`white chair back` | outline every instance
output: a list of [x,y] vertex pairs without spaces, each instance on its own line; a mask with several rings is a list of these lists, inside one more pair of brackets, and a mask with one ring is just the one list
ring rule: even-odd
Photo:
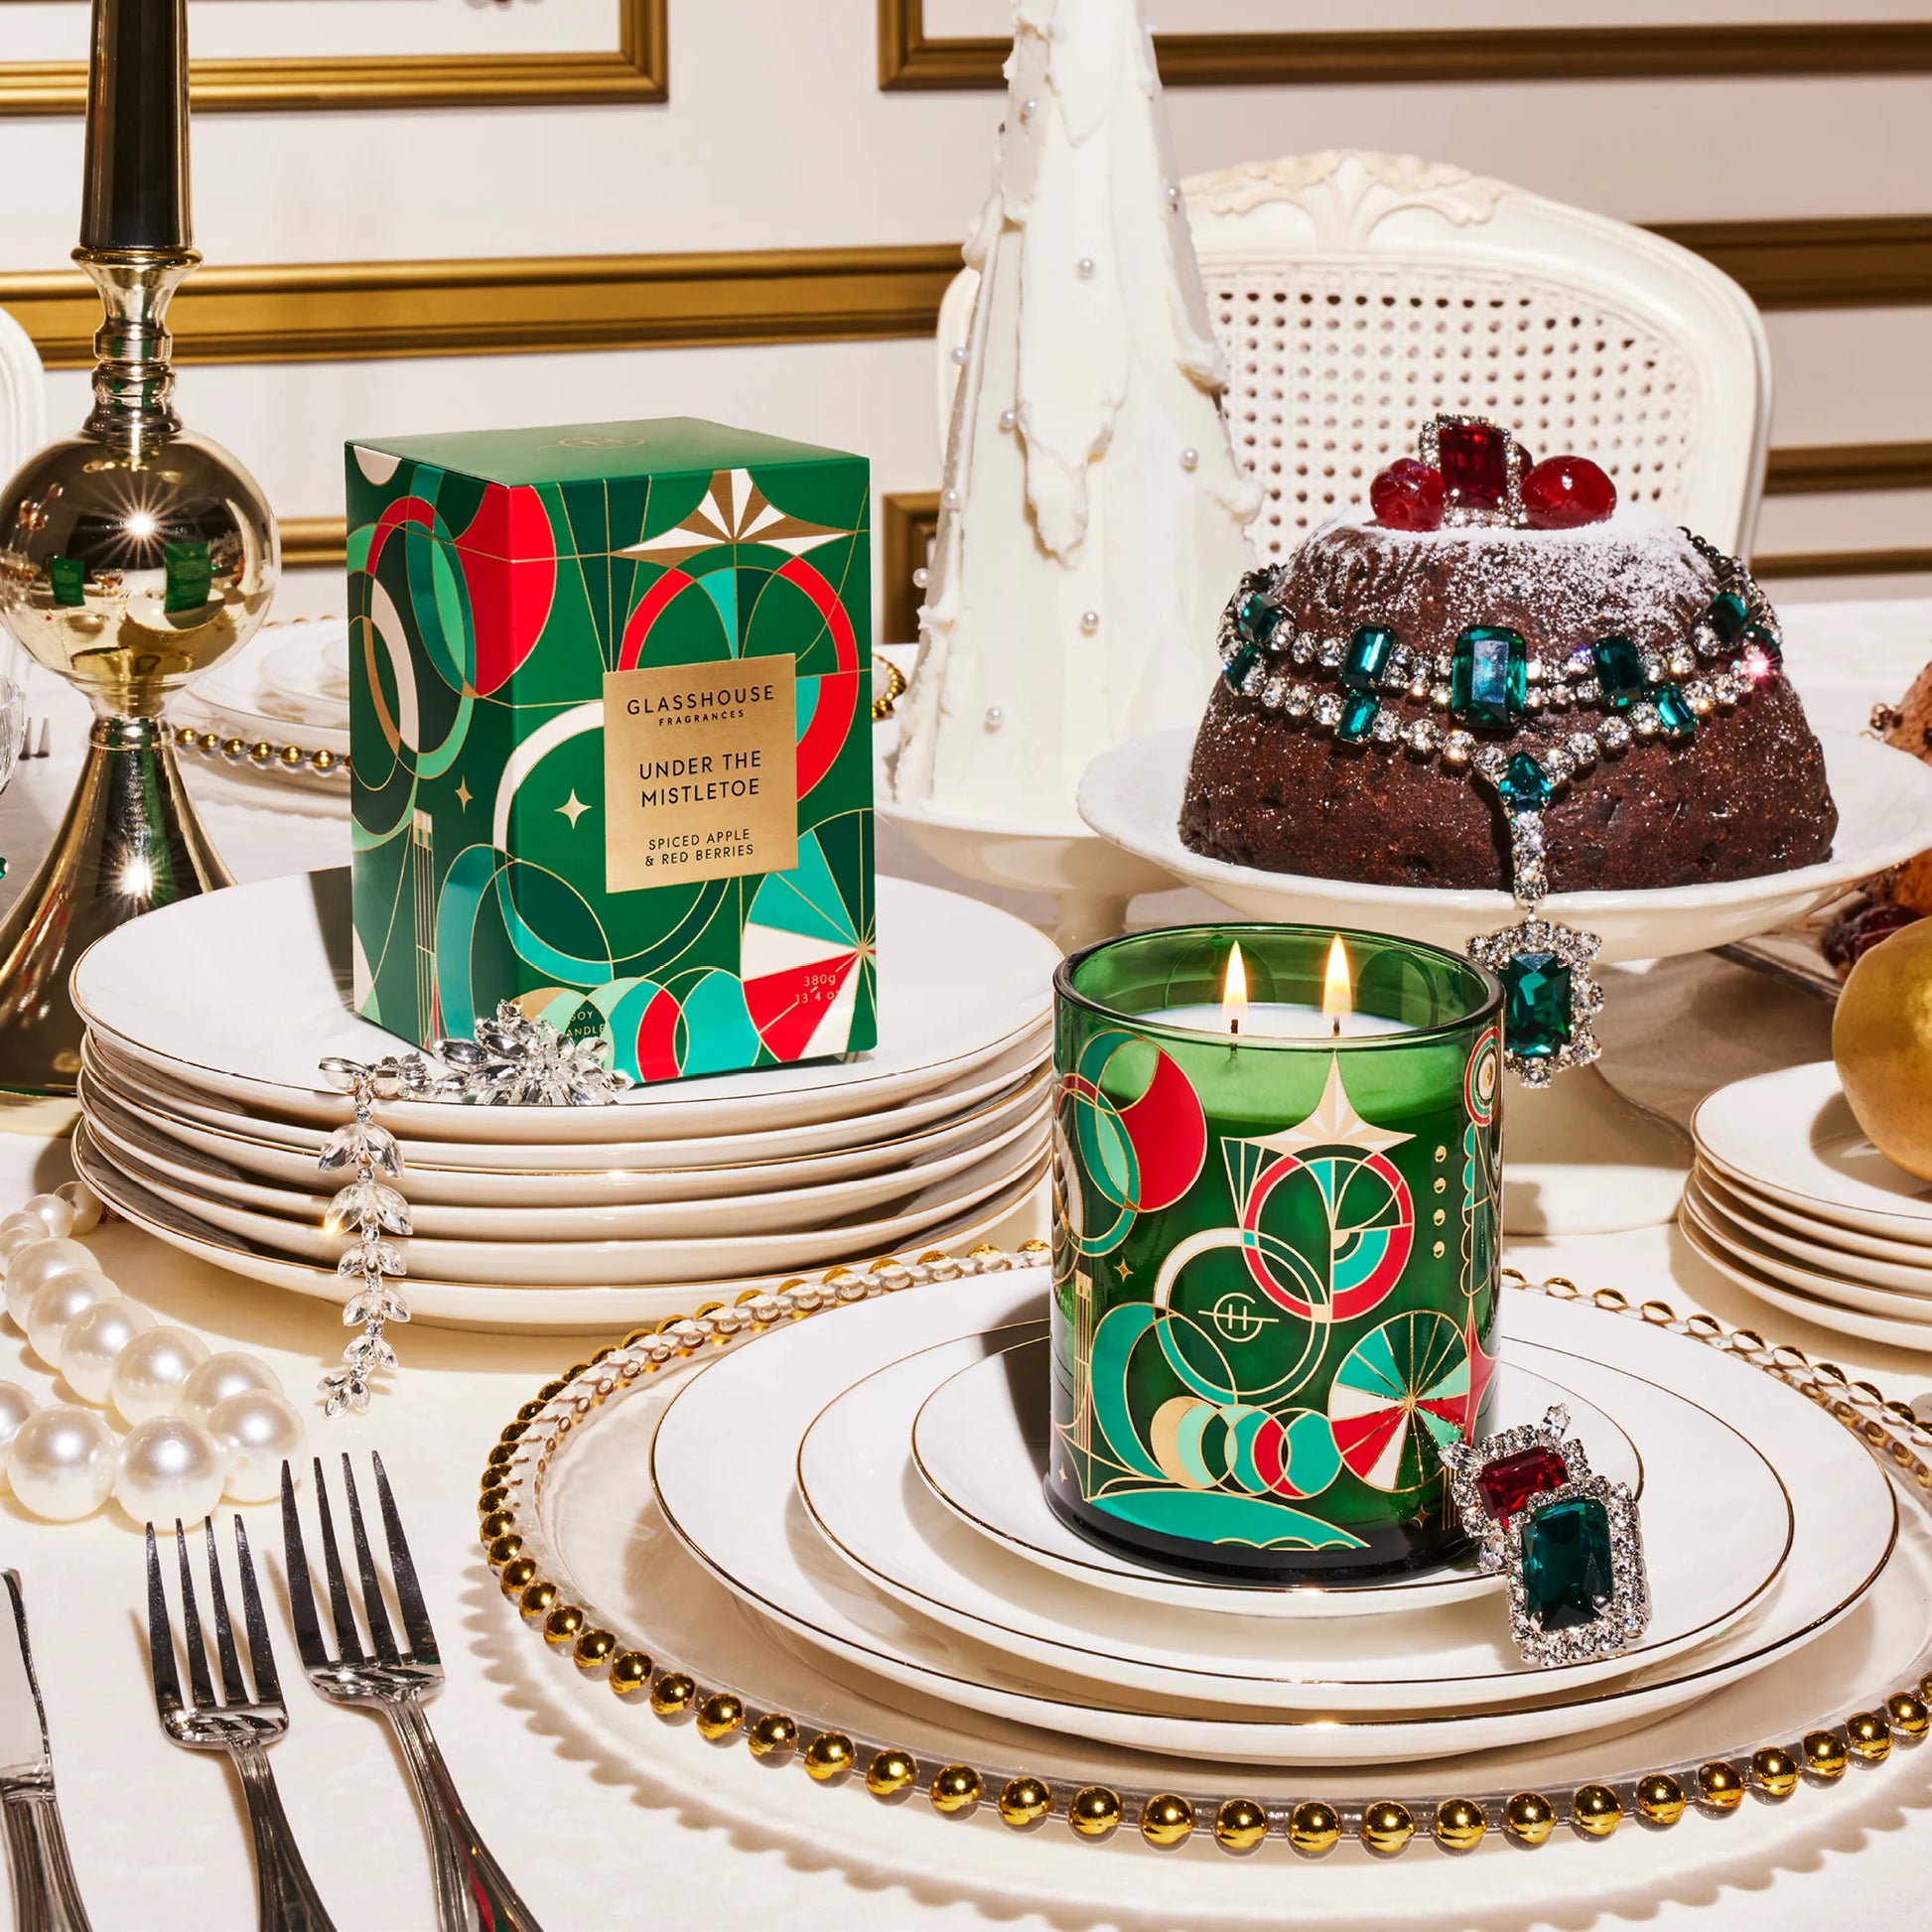
[[[1771,399],[1769,348],[1756,309],[1735,282],[1690,251],[1635,227],[1442,164],[1366,152],[1330,151],[1200,175],[1183,185],[1209,307],[1231,367],[1225,409],[1237,452],[1266,486],[1267,502],[1249,534],[1263,559],[1282,557],[1327,515],[1364,501],[1369,480],[1394,457],[1413,454],[1420,422],[1438,410],[1489,415],[1515,430],[1534,454],[1587,453],[1609,470],[1624,499],[1647,503],[1731,551],[1748,548],[1762,488]],[[958,371],[949,350],[965,339],[976,278],[968,270],[946,292],[938,334],[942,436]]]
[[46,442],[45,376],[39,353],[25,330],[10,314],[0,309],[0,482]]

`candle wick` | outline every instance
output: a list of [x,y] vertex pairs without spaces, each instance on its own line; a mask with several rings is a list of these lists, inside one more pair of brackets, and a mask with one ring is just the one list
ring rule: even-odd
[[1340,1038],[1342,1030],[1339,1016],[1334,1016],[1332,1022],[1331,1037]]
[[1238,1035],[1239,1028],[1239,1015],[1229,1015],[1229,1031],[1231,1036]]

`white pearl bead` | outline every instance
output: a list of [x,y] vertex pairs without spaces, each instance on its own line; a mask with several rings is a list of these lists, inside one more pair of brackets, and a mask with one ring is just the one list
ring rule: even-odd
[[117,1359],[134,1336],[155,1326],[155,1318],[146,1309],[121,1297],[94,1303],[72,1317],[61,1341],[58,1358],[60,1372],[73,1393],[92,1406],[104,1407],[109,1400],[112,1372]]
[[120,1507],[137,1523],[195,1522],[210,1514],[220,1499],[225,1463],[223,1452],[210,1432],[195,1421],[177,1415],[152,1418],[136,1426],[122,1442],[115,1459],[113,1490]]
[[1091,634],[1097,631],[1100,626],[1101,619],[1100,614],[1092,609],[1081,614],[1080,626],[1084,633]]
[[1191,447],[1181,449],[1179,456],[1180,467],[1187,472],[1192,472],[1197,468],[1199,461],[1198,451]]
[[928,567],[921,565],[912,571],[912,580],[916,588],[925,589],[930,580],[930,572]]
[[1020,105],[1020,112],[1022,120],[1030,120],[1037,112],[1039,101],[1033,96],[1023,99]]
[[41,1193],[28,1198],[20,1212],[37,1216],[44,1223],[48,1237],[63,1238],[73,1232],[73,1213],[69,1204],[55,1193]]
[[17,1211],[0,1220],[0,1264],[10,1265],[15,1256],[28,1245],[49,1238],[46,1225],[39,1216]]
[[279,1494],[282,1462],[299,1463],[306,1445],[306,1426],[302,1414],[285,1396],[261,1390],[245,1390],[224,1399],[208,1416],[207,1425],[226,1460],[225,1495],[236,1503],[266,1502]]
[[955,487],[948,487],[942,491],[941,500],[943,507],[950,509],[956,509],[962,500],[959,490]]
[[998,421],[1001,430],[1009,432],[1013,431],[1017,425],[1018,418],[1016,410],[1010,406],[1001,411]]
[[956,345],[950,351],[950,359],[955,365],[963,367],[970,358],[970,350],[964,345]]
[[105,1275],[92,1272],[58,1275],[37,1294],[30,1308],[26,1325],[30,1347],[51,1367],[58,1364],[61,1344],[69,1323],[85,1310],[99,1303],[121,1300],[119,1288]]
[[93,1513],[111,1493],[115,1475],[115,1445],[103,1420],[92,1411],[65,1405],[38,1410],[21,1424],[8,1452],[8,1475],[15,1497],[31,1514],[52,1521],[74,1521]]
[[25,1333],[34,1299],[47,1284],[62,1274],[98,1273],[98,1264],[90,1249],[71,1239],[46,1237],[44,1233],[41,1239],[18,1249],[8,1261],[4,1290],[5,1308],[17,1326]]
[[5,1485],[7,1453],[21,1426],[36,1411],[37,1405],[32,1395],[18,1384],[0,1381],[0,1487]]
[[1096,263],[1093,257],[1084,256],[1079,258],[1076,264],[1076,271],[1081,279],[1091,279],[1096,271]]
[[990,732],[997,732],[1004,726],[1005,714],[1002,706],[995,704],[987,707],[984,716],[985,729]]
[[167,1324],[136,1333],[115,1362],[110,1380],[110,1398],[123,1419],[134,1424],[172,1412],[187,1377],[209,1356],[206,1342],[190,1331]]
[[243,1351],[226,1351],[212,1354],[194,1368],[183,1383],[173,1411],[205,1426],[212,1409],[227,1398],[251,1389],[280,1395],[281,1385],[273,1370],[258,1357]]
[[55,1191],[60,1198],[69,1204],[72,1217],[70,1233],[77,1236],[90,1232],[100,1221],[103,1210],[103,1203],[84,1182],[76,1179],[62,1183]]

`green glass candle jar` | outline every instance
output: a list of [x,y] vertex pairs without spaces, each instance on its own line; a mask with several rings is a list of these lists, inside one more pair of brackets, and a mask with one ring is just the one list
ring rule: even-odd
[[1066,958],[1055,975],[1056,1103],[1049,1504],[1082,1535],[1163,1570],[1251,1584],[1362,1578],[1432,1565],[1461,1548],[1437,1447],[1482,1434],[1496,1360],[1500,1180],[1499,985],[1480,966],[1437,948],[1376,934],[1261,924],[1164,929],[1107,942]]

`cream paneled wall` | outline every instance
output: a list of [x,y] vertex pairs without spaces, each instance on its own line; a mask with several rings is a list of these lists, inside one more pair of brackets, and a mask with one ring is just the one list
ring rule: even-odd
[[[197,238],[209,261],[225,264],[813,247],[939,241],[960,235],[982,198],[1002,98],[997,92],[882,92],[878,84],[876,0],[670,0],[670,101],[664,105],[202,114],[195,125]],[[1425,152],[1636,220],[1680,221],[1932,213],[1932,74],[1171,89],[1179,161],[1188,172],[1284,151],[1352,144]],[[340,444],[346,434],[690,410],[866,451],[884,491],[930,490],[938,478],[926,345],[897,342],[192,368],[183,380],[189,415],[243,455],[286,516],[340,514]],[[1932,310],[1782,311],[1768,318],[1779,371],[1776,444],[1932,443]],[[0,272],[63,266],[77,223],[80,140],[78,117],[0,116],[0,179],[12,184],[0,235]],[[1156,20],[1187,31],[1290,24],[1488,26],[1552,14],[1511,0],[1368,0],[1360,7],[1282,0],[1164,0]],[[1925,491],[1772,499],[1762,546],[1780,551],[1932,545]],[[1565,20],[1932,19],[1906,0],[1602,0],[1561,12]],[[220,0],[222,51],[314,50],[322,11],[310,0]],[[0,0],[0,62],[42,57],[86,14],[78,0]],[[596,45],[614,10],[607,0],[522,0],[515,14],[581,15],[551,44]],[[1002,0],[928,0],[927,31],[987,32]],[[66,371],[51,377],[56,425],[77,417],[85,378]],[[290,607],[328,608],[335,585],[290,580]],[[482,24],[466,18],[462,47],[475,52]]]

